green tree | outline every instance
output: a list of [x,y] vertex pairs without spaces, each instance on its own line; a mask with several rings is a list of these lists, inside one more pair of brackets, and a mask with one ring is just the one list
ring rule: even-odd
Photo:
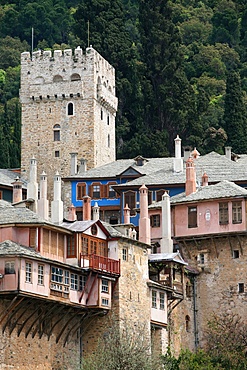
[[227,145],[231,146],[235,152],[240,153],[244,153],[247,151],[246,132],[246,127],[245,123],[246,117],[246,105],[244,99],[239,73],[235,72],[230,72],[227,79],[225,100],[224,117],[224,128],[227,134],[228,138]]

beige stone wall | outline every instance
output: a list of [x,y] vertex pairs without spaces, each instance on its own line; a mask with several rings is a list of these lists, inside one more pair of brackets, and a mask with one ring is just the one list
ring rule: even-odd
[[[56,50],[53,57],[48,51],[43,54],[36,52],[31,60],[29,53],[22,53],[21,64],[21,83],[20,96],[22,107],[22,140],[21,159],[22,175],[27,178],[29,174],[29,161],[33,156],[37,159],[38,171],[38,180],[43,169],[48,175],[48,193],[52,192],[53,178],[57,170],[63,176],[70,176],[70,153],[78,152],[78,159],[83,158],[87,159],[89,169],[115,160],[115,117],[117,106],[117,99],[115,95],[115,72],[113,67],[107,62],[93,48],[88,48],[85,54],[76,50],[73,56],[71,49],[60,55]],[[60,141],[54,141],[54,129],[55,124],[60,125]],[[70,102],[74,104],[74,115],[68,115],[67,107]],[[77,74],[81,80],[77,81],[71,81],[71,76]],[[60,76],[61,82],[55,82],[56,76]],[[55,157],[55,152],[59,152],[59,157]]]

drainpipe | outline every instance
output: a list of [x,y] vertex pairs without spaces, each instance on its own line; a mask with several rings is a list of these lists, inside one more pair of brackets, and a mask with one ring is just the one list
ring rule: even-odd
[[193,291],[193,310],[194,318],[193,316],[194,322],[194,338],[195,350],[197,350],[199,345],[198,331],[197,318],[197,314],[198,310],[197,305],[197,277],[195,276],[192,277]]

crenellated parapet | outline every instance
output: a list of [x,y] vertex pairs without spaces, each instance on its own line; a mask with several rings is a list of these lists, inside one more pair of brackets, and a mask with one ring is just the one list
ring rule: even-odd
[[[71,49],[61,50],[56,50],[52,53],[51,51],[37,51],[32,54],[25,52],[21,54],[21,84],[20,95],[22,103],[28,103],[34,101],[64,99],[70,100],[72,98],[80,99],[91,98],[97,99],[103,105],[110,110],[115,113],[117,109],[117,99],[115,96],[115,69],[96,51],[91,47],[87,48],[85,52],[78,46],[73,53]],[[102,84],[102,88],[97,87]]]

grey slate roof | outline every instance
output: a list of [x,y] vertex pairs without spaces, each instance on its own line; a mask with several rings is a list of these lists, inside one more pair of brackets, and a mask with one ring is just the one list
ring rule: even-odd
[[[223,198],[247,197],[247,190],[241,187],[230,181],[225,180],[213,185],[203,186],[197,189],[197,191],[187,196],[186,197],[185,192],[178,194],[170,198],[171,204],[175,204],[187,202],[196,202],[206,200],[218,199]],[[161,201],[157,202],[153,202],[149,207],[149,209],[161,207]]]
[[[21,176],[18,173],[11,171],[7,169],[0,169],[0,185],[9,186],[9,187],[13,187],[12,183],[14,182],[18,175],[19,178]],[[23,182],[23,188],[26,188],[26,182],[21,179]]]
[[176,253],[164,253],[150,254],[148,255],[148,259],[150,262],[167,261],[172,261],[185,265],[187,265],[187,262],[185,262],[179,252],[174,252]]
[[17,256],[22,256],[40,258],[44,259],[41,255],[32,248],[23,246],[19,244],[9,240],[6,240],[0,243],[0,256],[8,255],[9,256],[13,255],[14,256],[19,255]]
[[0,200],[0,224],[19,223],[47,223],[47,221],[45,221],[41,218],[35,213],[28,209],[24,207],[13,207],[9,202],[2,200]]

